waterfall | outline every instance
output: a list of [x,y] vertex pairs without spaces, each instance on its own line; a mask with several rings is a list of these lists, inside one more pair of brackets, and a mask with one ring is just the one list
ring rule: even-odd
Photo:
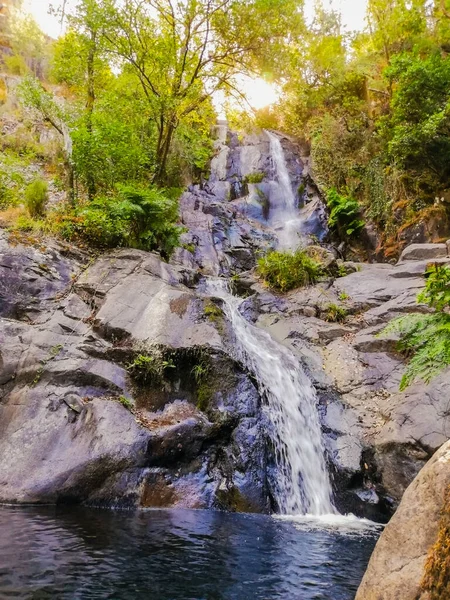
[[266,135],[269,137],[270,143],[270,151],[276,173],[278,178],[278,184],[282,200],[286,209],[292,214],[294,213],[297,207],[296,199],[292,189],[292,186],[287,166],[283,149],[281,143],[280,138],[272,132],[265,130]]
[[289,350],[275,342],[268,333],[261,330],[249,323],[241,314],[239,309],[242,299],[235,297],[229,292],[225,280],[208,280],[207,287],[208,293],[224,300],[224,311],[232,326],[236,340],[236,357],[256,378],[261,393],[266,401],[265,409],[271,426],[269,433],[274,448],[277,471],[277,478],[274,493],[281,514],[289,515],[306,514],[317,516],[336,513],[331,500],[331,487],[325,462],[320,425],[316,407],[317,400],[314,388],[303,370]]
[[270,141],[270,152],[273,163],[276,179],[270,183],[272,188],[270,197],[271,205],[271,213],[270,222],[272,227],[276,231],[280,248],[287,250],[294,250],[301,245],[305,245],[301,231],[302,227],[301,219],[297,208],[297,204],[286,162],[285,156],[280,139],[277,135],[265,129],[265,133],[268,137]]

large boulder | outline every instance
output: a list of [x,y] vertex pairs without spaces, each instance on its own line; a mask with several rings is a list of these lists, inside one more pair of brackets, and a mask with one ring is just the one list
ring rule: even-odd
[[[437,542],[441,513],[450,484],[450,442],[446,442],[433,456],[405,492],[399,508],[383,532],[376,546],[357,594],[356,600],[426,600],[431,597],[423,589],[421,583],[424,576],[424,567],[431,548]],[[447,558],[441,554],[440,558],[443,562]],[[448,597],[440,596],[443,600]]]

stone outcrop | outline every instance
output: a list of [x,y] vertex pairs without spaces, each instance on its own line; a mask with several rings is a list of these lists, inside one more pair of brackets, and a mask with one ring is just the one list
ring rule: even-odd
[[450,442],[446,442],[433,456],[407,489],[397,511],[383,532],[376,546],[365,575],[356,596],[356,600],[425,600],[430,597],[421,587],[426,559],[431,548],[437,541],[441,512],[443,508],[446,494],[450,485]]
[[[2,289],[0,329],[0,502],[83,502],[96,505],[213,507],[234,510],[268,511],[271,505],[266,475],[267,450],[259,394],[252,381],[225,352],[226,325],[221,320],[219,307],[209,319],[204,307],[210,302],[192,290],[197,275],[184,267],[169,266],[150,253],[124,250],[108,253],[85,270],[79,259],[62,255],[67,250],[54,244],[47,249],[21,245],[8,246],[6,234],[2,234],[1,274],[8,287]],[[161,351],[170,366],[161,380],[141,382],[131,376],[129,365],[138,355],[160,356]]]
[[[280,298],[254,285],[253,318],[275,338],[293,351],[308,371],[319,392],[322,423],[339,509],[382,520],[388,518],[398,505],[406,488],[433,453],[449,438],[450,414],[448,403],[450,396],[450,368],[426,385],[418,381],[403,392],[399,392],[399,383],[404,371],[404,360],[396,351],[396,337],[379,334],[391,319],[409,312],[428,312],[427,306],[417,304],[417,294],[424,285],[423,275],[428,261],[410,261],[395,265],[359,265],[359,270],[334,281],[295,291]],[[329,306],[339,306],[348,313],[344,323],[327,322]],[[439,259],[444,263],[450,263],[450,259]]]
[[[266,133],[250,134],[239,140],[237,134],[228,131],[225,123],[218,126],[218,139],[216,143],[216,154],[212,161],[210,179],[201,185],[191,186],[181,199],[181,214],[183,223],[189,230],[183,237],[184,249],[177,252],[173,261],[200,269],[204,275],[230,275],[251,269],[255,266],[256,258],[261,252],[277,246],[277,237],[271,222],[271,215],[279,199],[276,193],[275,173],[270,154],[270,143]],[[294,141],[280,134],[282,144],[293,189],[297,190],[297,200],[299,205],[302,224],[302,235],[311,236],[322,241],[327,234],[327,220],[324,205],[309,175],[308,158],[301,156],[300,148]],[[261,180],[257,183],[250,183],[248,177],[257,174]]]

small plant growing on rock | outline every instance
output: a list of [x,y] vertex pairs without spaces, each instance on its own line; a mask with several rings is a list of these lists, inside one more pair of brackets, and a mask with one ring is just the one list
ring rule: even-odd
[[344,291],[343,291],[339,293],[338,298],[341,301],[345,301],[349,299],[350,298],[349,294]]
[[244,177],[243,182],[245,184],[256,184],[260,183],[264,180],[265,176],[265,172],[255,172],[249,174]]
[[196,250],[196,246],[195,243],[184,243],[180,246],[187,251],[192,254],[194,254]]
[[221,308],[214,303],[212,302],[211,302],[206,305],[204,309],[204,313],[208,318],[209,320],[214,322],[216,321],[223,316],[223,312]]
[[138,354],[131,363],[127,364],[127,369],[130,374],[137,383],[143,385],[148,384],[161,385],[167,370],[170,369],[175,368],[175,365],[171,359],[166,360],[161,357],[156,355]]
[[27,187],[25,191],[25,205],[31,217],[37,217],[45,215],[45,206],[48,199],[48,185],[43,179],[36,179],[29,185]]
[[343,323],[346,319],[348,313],[346,309],[335,304],[330,303],[325,310],[324,320],[328,322],[336,322]]
[[357,235],[365,225],[364,221],[360,217],[360,208],[357,201],[349,196],[339,194],[337,190],[333,188],[329,190],[326,199],[327,204],[330,211],[330,216],[328,222],[329,227],[335,229],[344,237],[351,237]]
[[210,366],[207,364],[202,360],[194,366],[191,372],[197,384],[201,384],[204,380],[208,375],[210,371]]
[[344,265],[340,264],[338,267],[337,276],[340,277],[344,277],[348,274],[347,271],[346,267]]
[[287,252],[271,251],[265,256],[259,259],[257,266],[257,272],[270,287],[281,292],[286,292],[293,289],[304,286],[314,284],[323,273],[323,269],[320,263],[312,258],[303,250],[300,249],[294,252]]
[[400,390],[404,390],[416,379],[422,379],[426,384],[450,364],[450,267],[437,264],[430,266],[426,272],[428,276],[425,289],[417,297],[418,302],[426,304],[437,311],[430,314],[411,314],[392,320],[380,334],[398,333],[401,337],[397,348],[410,358],[406,371],[400,383]]
[[133,407],[133,404],[131,400],[126,397],[122,395],[119,397],[119,401],[127,410],[132,411]]

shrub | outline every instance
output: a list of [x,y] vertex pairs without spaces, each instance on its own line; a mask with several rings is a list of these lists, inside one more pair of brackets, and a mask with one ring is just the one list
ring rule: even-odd
[[138,354],[131,363],[127,364],[127,370],[129,373],[138,384],[143,385],[147,384],[162,385],[167,369],[175,368],[173,361],[169,359],[167,360],[158,355]]
[[265,172],[255,172],[249,174],[244,177],[243,181],[244,185],[245,183],[250,184],[256,184],[260,183],[264,180],[265,176]]
[[447,311],[450,306],[450,267],[435,264],[427,270],[428,278],[425,290],[418,295],[418,301],[427,304],[438,311],[431,314],[418,314],[408,315],[392,320],[380,334],[395,332],[401,334],[397,349],[411,357],[399,388],[404,391],[417,377],[427,383],[450,364],[450,315]]
[[345,196],[339,194],[335,188],[328,191],[326,200],[330,212],[330,216],[328,222],[329,227],[337,229],[340,234],[349,237],[357,235],[364,225],[364,221],[360,217],[360,208],[358,202],[353,198]]
[[327,306],[325,310],[325,314],[324,319],[329,322],[336,322],[343,323],[347,316],[347,310],[344,308],[332,303]]
[[48,185],[43,179],[37,179],[28,185],[25,191],[25,204],[27,209],[32,217],[43,216],[45,212],[45,206],[48,199]]
[[121,186],[114,196],[99,197],[93,201],[78,208],[71,214],[58,216],[56,226],[66,239],[79,238],[86,240],[90,245],[98,247],[134,247],[146,250],[159,250],[164,258],[168,258],[178,244],[183,228],[177,225],[178,215],[178,201],[173,193],[153,187],[129,186]]
[[294,252],[286,252],[272,251],[258,261],[257,270],[259,274],[269,286],[279,291],[284,292],[303,286],[315,283],[322,273],[322,268],[320,264],[308,256],[304,250],[298,250]]

